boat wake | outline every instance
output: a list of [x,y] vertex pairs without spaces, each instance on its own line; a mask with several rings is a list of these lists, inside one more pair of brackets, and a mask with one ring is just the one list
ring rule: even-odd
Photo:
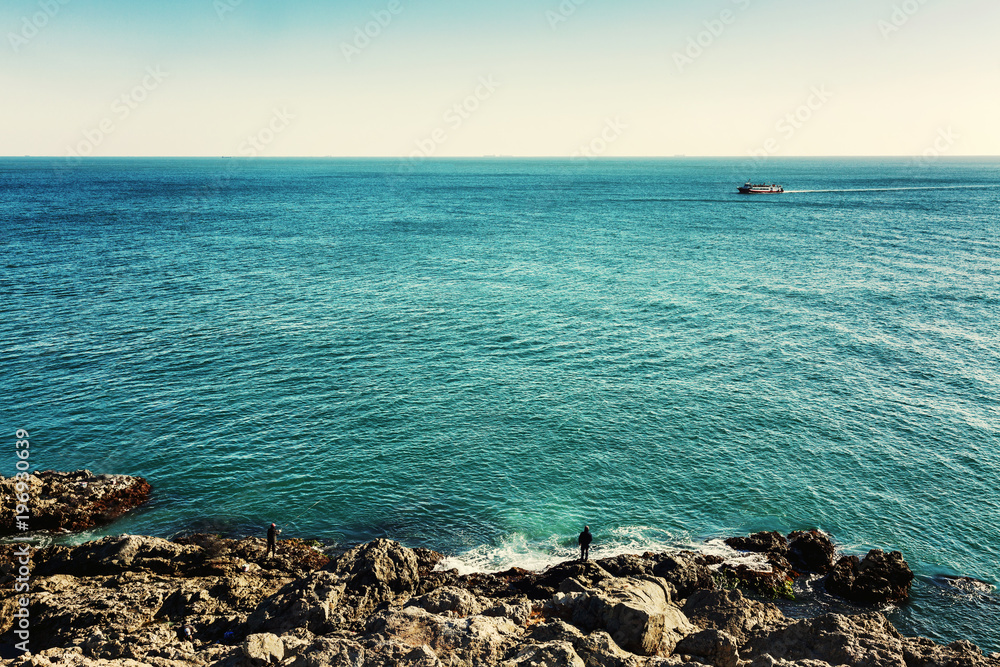
[[784,190],[784,194],[795,193],[820,193],[843,192],[871,192],[894,191],[923,190],[944,190],[967,189],[981,189],[995,187],[987,185],[959,185],[955,186],[926,186],[904,187],[876,188],[833,189]]

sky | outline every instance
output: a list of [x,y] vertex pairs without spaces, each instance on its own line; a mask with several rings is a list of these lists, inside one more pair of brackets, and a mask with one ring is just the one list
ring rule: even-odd
[[294,0],[284,3],[260,0],[4,0],[0,9],[1,155],[162,156],[434,156],[655,156],[1000,155],[1000,3],[995,0],[533,0]]

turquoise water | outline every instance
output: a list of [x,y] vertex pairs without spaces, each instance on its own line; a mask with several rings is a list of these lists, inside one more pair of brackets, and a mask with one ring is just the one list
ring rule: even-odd
[[583,522],[595,529],[595,555],[665,546],[719,549],[717,537],[765,529],[823,528],[846,550],[900,549],[918,575],[913,601],[891,616],[904,631],[1000,650],[1000,606],[995,596],[969,597],[936,586],[937,575],[956,574],[1000,582],[1000,367],[999,160],[771,160],[762,176],[793,190],[841,190],[743,198],[734,189],[749,176],[730,160],[569,161],[469,160],[402,165],[390,160],[90,160],[0,159],[2,422],[11,434],[5,474],[13,474],[15,428],[31,432],[33,467],[142,474],[156,489],[150,505],[106,530],[168,535],[187,529],[248,533],[276,520],[290,534],[348,543],[384,536],[449,552],[463,568],[538,566],[570,555]]

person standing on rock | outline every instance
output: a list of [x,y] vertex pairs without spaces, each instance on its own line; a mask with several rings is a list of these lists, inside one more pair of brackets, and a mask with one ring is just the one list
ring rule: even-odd
[[267,533],[267,548],[266,557],[276,556],[276,546],[277,536],[281,531],[277,529],[275,524],[271,523]]
[[581,550],[581,561],[587,561],[588,559],[590,545],[593,539],[592,533],[590,531],[589,526],[585,526],[584,530],[580,534],[578,540]]

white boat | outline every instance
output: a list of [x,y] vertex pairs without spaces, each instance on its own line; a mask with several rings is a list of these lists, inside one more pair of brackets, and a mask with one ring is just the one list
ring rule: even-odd
[[749,180],[745,185],[737,187],[740,194],[765,194],[782,193],[784,192],[783,187],[777,184],[752,184]]

